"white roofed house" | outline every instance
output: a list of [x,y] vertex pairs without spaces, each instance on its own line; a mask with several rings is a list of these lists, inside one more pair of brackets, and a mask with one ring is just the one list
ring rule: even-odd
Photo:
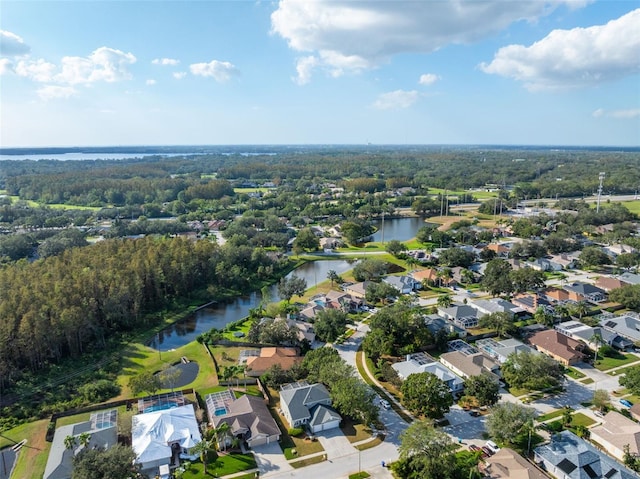
[[490,338],[488,339],[481,339],[476,342],[476,347],[490,356],[496,359],[498,362],[502,364],[507,361],[508,357],[513,353],[528,352],[535,354],[540,354],[538,351],[528,346],[516,339],[507,339],[499,341]]
[[418,281],[409,276],[387,276],[381,280],[399,290],[400,294],[408,294],[417,289],[422,288],[422,284]]
[[399,377],[404,380],[412,374],[428,372],[434,375],[444,382],[453,394],[462,392],[464,386],[464,382],[461,378],[446,367],[425,353],[421,352],[407,355],[405,361],[399,362],[392,365],[392,368],[397,372]]
[[508,301],[498,298],[493,298],[488,300],[482,299],[471,301],[470,306],[477,310],[477,316],[481,317],[485,315],[500,312],[507,312],[513,319],[514,315],[524,312],[524,309]]

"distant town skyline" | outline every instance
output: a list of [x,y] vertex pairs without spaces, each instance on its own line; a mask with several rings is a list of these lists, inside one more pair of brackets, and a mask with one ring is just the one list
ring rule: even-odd
[[638,146],[640,142],[640,2],[636,0],[487,0],[357,1],[353,0],[207,1],[0,1],[0,147],[114,145],[265,144],[485,144]]

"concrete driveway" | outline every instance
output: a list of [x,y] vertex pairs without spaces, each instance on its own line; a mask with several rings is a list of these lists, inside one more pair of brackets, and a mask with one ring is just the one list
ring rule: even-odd
[[340,428],[336,428],[327,431],[326,430],[315,434],[323,447],[327,455],[327,459],[332,460],[336,458],[356,453],[357,451],[345,436]]
[[280,446],[277,442],[255,447],[253,449],[254,455],[261,475],[273,473],[293,471],[293,467],[288,463]]
[[459,440],[467,440],[467,441],[481,438],[486,429],[485,425],[486,419],[484,416],[474,417],[458,406],[453,406],[445,416],[451,425],[443,427],[443,430],[450,435]]

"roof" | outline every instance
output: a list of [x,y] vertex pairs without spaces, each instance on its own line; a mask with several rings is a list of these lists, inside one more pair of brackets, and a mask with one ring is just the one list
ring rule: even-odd
[[437,362],[423,353],[417,353],[412,355],[408,355],[405,361],[393,364],[392,367],[397,371],[399,376],[406,379],[409,375],[414,374],[427,372],[433,374],[447,384],[451,389],[456,390],[462,386],[463,380],[439,362]]
[[536,459],[541,459],[564,472],[565,476],[571,479],[638,479],[639,476],[607,455],[599,451],[590,444],[569,431],[564,431],[553,435],[550,443],[535,448]]
[[342,418],[332,407],[321,404],[313,407],[312,410],[312,417],[309,423],[311,427],[316,426],[323,424],[326,424],[337,420],[341,422]]
[[602,289],[588,283],[575,282],[564,286],[564,289],[568,291],[573,291],[584,296],[591,294],[605,294],[606,292]]
[[625,315],[617,317],[608,317],[601,320],[601,324],[604,328],[612,330],[623,336],[627,337],[634,341],[640,340],[640,320],[630,315]]
[[446,361],[468,377],[472,376],[476,376],[484,373],[494,375],[493,371],[499,367],[498,363],[482,353],[466,354],[461,351],[455,351],[451,352],[445,353],[440,356],[441,361]]
[[415,280],[420,281],[426,280],[429,281],[435,281],[437,277],[438,271],[433,268],[426,269],[412,272],[411,275]]
[[[96,447],[104,449],[110,448],[117,443],[117,424],[108,422],[100,422],[96,424],[92,420],[65,426],[56,429],[50,450],[44,474],[44,479],[69,479],[72,474],[72,462],[73,458],[83,447],[78,443],[73,450],[65,448],[65,438],[68,436],[78,436],[83,433],[89,433],[91,436],[87,447],[91,448]],[[111,424],[106,427],[102,427],[103,424]]]
[[528,346],[516,339],[509,339],[498,341],[490,338],[488,339],[481,339],[476,342],[476,346],[486,352],[493,357],[499,358],[508,358],[510,354],[516,353],[527,352],[539,354],[536,350]]
[[610,291],[630,284],[631,283],[626,282],[621,279],[603,275],[598,278],[595,283],[596,286],[606,291]]
[[303,359],[298,354],[297,349],[293,348],[271,347],[265,347],[260,350],[260,356],[256,356],[248,357],[246,361],[248,375],[253,376],[260,376],[275,364],[279,364],[283,370],[287,370]]
[[486,466],[483,472],[491,479],[547,479],[547,477],[532,464],[515,451],[509,448],[502,448],[494,455],[485,459]]
[[237,435],[246,431],[250,431],[250,437],[280,435],[281,432],[263,400],[258,397],[248,395],[244,395],[229,404],[229,410],[227,414],[220,416],[214,416],[212,422],[216,428],[223,422],[228,424],[233,435]]
[[132,447],[139,463],[143,464],[151,462],[171,458],[171,443],[179,443],[182,447],[189,448],[202,441],[198,423],[195,416],[193,405],[188,404],[180,407],[135,415],[132,420]]
[[529,338],[529,342],[540,350],[545,351],[553,355],[564,359],[568,361],[581,360],[584,355],[575,348],[583,347],[580,342],[569,337],[555,330],[544,330],[536,333]]
[[463,304],[461,305],[453,305],[447,308],[440,308],[441,313],[454,319],[458,319],[471,317],[478,318],[478,311],[474,308],[468,305]]
[[470,305],[478,310],[490,312],[488,313],[503,312],[514,313],[523,311],[522,309],[510,302],[499,298],[494,298],[487,300],[483,299],[473,300]]
[[330,396],[328,391],[325,386],[319,383],[310,385],[306,384],[302,385],[294,385],[293,387],[280,390],[280,396],[281,402],[285,404],[293,421],[300,420],[307,418],[311,418],[311,413],[309,409],[317,403],[325,401],[330,401]]
[[590,429],[592,439],[606,447],[605,441],[618,449],[622,450],[625,445],[629,445],[629,452],[636,455],[640,453],[640,424],[630,419],[615,411],[610,411],[603,419],[603,424]]

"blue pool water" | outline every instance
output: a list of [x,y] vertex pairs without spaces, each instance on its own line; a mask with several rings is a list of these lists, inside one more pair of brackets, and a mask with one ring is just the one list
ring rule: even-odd
[[217,408],[214,412],[215,416],[221,416],[227,414],[227,409],[223,407],[221,408]]

